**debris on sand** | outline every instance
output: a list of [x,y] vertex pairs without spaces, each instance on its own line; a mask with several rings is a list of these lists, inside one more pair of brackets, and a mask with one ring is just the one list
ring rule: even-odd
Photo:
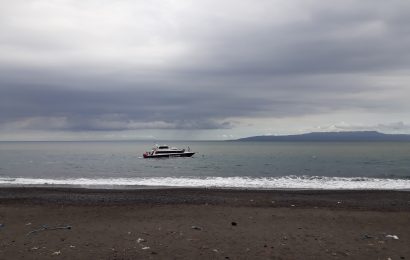
[[56,251],[51,254],[53,255],[60,255],[61,253],[61,251]]
[[66,229],[71,229],[72,227],[70,225],[64,226],[49,227],[48,225],[43,225],[42,228],[41,228],[34,230],[33,230],[26,234],[29,235],[39,232],[47,230],[51,230]]
[[138,238],[137,240],[137,244],[138,243],[146,242],[146,240],[142,238]]
[[396,235],[386,235],[386,238],[391,238],[395,240],[398,240],[400,238]]
[[233,226],[237,226],[237,222],[231,222],[232,227]]
[[202,230],[202,228],[198,226],[192,226],[191,228],[195,230]]
[[363,239],[369,239],[373,238],[371,235],[365,234],[363,235]]

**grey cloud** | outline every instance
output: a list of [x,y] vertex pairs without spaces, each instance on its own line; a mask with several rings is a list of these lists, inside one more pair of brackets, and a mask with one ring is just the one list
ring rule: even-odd
[[[219,129],[234,128],[241,124],[232,118],[282,118],[309,115],[321,115],[325,117],[337,111],[353,111],[352,116],[363,111],[371,113],[389,113],[402,112],[409,108],[406,101],[410,96],[409,85],[402,83],[378,82],[377,77],[381,75],[406,77],[410,62],[410,28],[410,2],[395,0],[390,2],[380,1],[298,1],[281,5],[274,1],[223,1],[171,6],[161,1],[133,5],[134,1],[123,1],[117,4],[86,1],[80,7],[71,2],[58,5],[45,1],[43,9],[17,1],[10,4],[0,3],[0,60],[0,127],[7,128],[83,131],[116,131],[138,129]],[[110,23],[103,19],[107,15],[113,15]],[[120,16],[108,11],[113,8],[120,12]],[[230,7],[229,12],[219,6]]]
[[345,108],[351,108],[370,109],[376,111],[380,109],[387,110],[386,106],[379,108],[371,102],[343,97],[330,97],[326,95],[319,94],[315,97],[297,95],[298,89],[270,96],[245,94],[223,91],[215,93],[205,91],[168,91],[165,87],[162,91],[154,90],[126,89],[84,90],[61,88],[57,86],[20,86],[1,89],[3,93],[0,97],[0,123],[12,122],[11,125],[34,129],[43,128],[79,131],[86,130],[123,130],[149,128],[166,129],[203,129],[232,128],[235,124],[226,120],[226,118],[245,116],[274,117],[278,118],[308,114],[322,114]]
[[196,47],[193,61],[202,63],[200,68],[193,63],[188,63],[188,72],[206,72],[210,74],[225,74],[237,76],[244,75],[258,75],[314,73],[338,73],[380,71],[397,69],[409,64],[410,56],[407,51],[410,41],[410,36],[402,32],[408,27],[396,21],[408,20],[410,5],[402,0],[387,4],[380,1],[363,1],[346,2],[332,1],[332,4],[324,4],[327,8],[321,8],[322,2],[316,6],[306,10],[308,18],[278,25],[273,17],[261,21],[249,26],[245,23],[228,23],[224,21],[214,21],[218,26],[217,30],[205,30],[204,35],[200,35],[204,31],[199,23],[197,28],[198,34],[191,37]]
[[3,94],[0,98],[0,123],[12,122],[11,125],[32,128],[68,129],[77,131],[84,130],[122,130],[147,128],[170,129],[205,129],[230,128],[231,124],[223,118],[243,114],[242,108],[246,108],[251,112],[261,110],[256,107],[271,101],[261,99],[250,103],[248,98],[235,97],[235,95],[223,96],[211,93],[183,92],[173,90],[168,93],[162,93],[157,91],[125,90],[108,90],[94,91],[76,90],[54,87],[14,86],[8,89],[3,88]]

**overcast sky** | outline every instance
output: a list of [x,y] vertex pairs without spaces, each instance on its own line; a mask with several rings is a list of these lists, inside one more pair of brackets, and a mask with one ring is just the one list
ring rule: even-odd
[[61,0],[0,0],[0,140],[151,139],[224,139],[266,134],[290,134],[317,131],[376,130],[388,133],[410,133],[410,0],[349,0],[263,1],[223,0],[193,1],[83,0],[79,1]]

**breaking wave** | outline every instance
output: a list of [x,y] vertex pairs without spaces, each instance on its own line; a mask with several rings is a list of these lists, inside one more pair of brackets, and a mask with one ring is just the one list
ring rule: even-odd
[[124,178],[78,178],[56,179],[28,178],[0,178],[0,186],[42,186],[53,185],[57,186],[64,185],[93,188],[104,187],[112,188],[121,187],[131,187],[139,188],[150,187],[154,188],[167,187],[213,188],[228,188],[251,189],[310,189],[339,190],[366,190],[370,189],[383,190],[410,190],[410,179],[404,179],[375,178],[361,177],[333,177],[311,176],[284,176],[280,177],[146,177]]

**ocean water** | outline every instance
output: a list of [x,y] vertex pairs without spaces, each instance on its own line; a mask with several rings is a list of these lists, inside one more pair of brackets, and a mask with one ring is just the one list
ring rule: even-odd
[[147,187],[204,187],[266,189],[387,189],[410,190],[410,142],[339,142],[224,142],[204,142],[200,141],[184,142],[165,142],[166,144],[183,148],[188,146],[197,153],[192,158],[142,159],[142,153],[152,148],[154,142],[142,142],[131,141],[127,142],[0,142],[0,186],[61,185],[71,185],[83,187],[115,188],[120,187],[136,188]]

